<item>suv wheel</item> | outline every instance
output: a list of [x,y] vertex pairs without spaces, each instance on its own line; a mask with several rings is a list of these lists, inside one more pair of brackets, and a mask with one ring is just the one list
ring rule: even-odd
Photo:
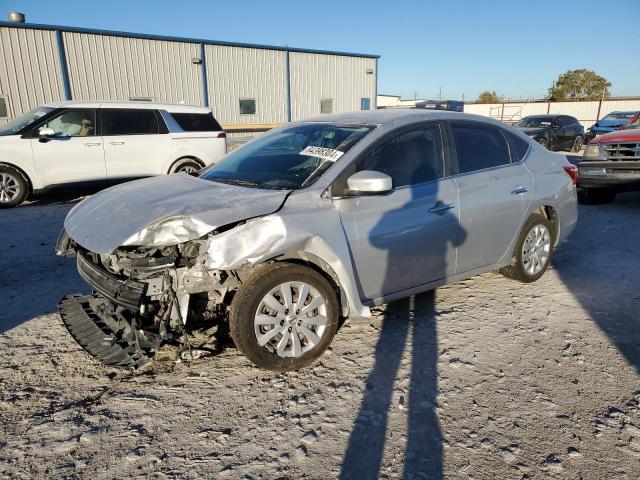
[[579,203],[584,204],[592,204],[590,205],[610,203],[614,201],[616,197],[616,192],[611,190],[603,189],[577,188],[578,199]]
[[252,362],[259,367],[278,372],[296,370],[309,365],[318,359],[330,344],[337,330],[339,313],[336,292],[322,275],[307,267],[284,263],[274,263],[258,267],[249,279],[245,280],[235,294],[229,309],[229,324],[231,336],[239,350]]
[[535,214],[528,219],[521,231],[516,247],[515,252],[510,265],[500,270],[502,274],[508,277],[519,281],[523,283],[530,283],[535,281],[541,277],[548,267],[553,249],[553,227],[547,218],[539,214]]
[[168,174],[177,173],[185,173],[190,174],[203,168],[201,164],[198,161],[191,158],[183,158],[176,161],[171,167]]
[[549,148],[548,145],[547,140],[544,138],[540,138],[538,141],[538,142],[543,148],[547,149]]
[[578,135],[575,139],[571,151],[575,153],[580,152],[584,143],[584,140],[582,136]]
[[12,167],[4,165],[0,165],[0,208],[9,208],[17,206],[25,200],[29,192],[27,180],[24,177],[18,170]]

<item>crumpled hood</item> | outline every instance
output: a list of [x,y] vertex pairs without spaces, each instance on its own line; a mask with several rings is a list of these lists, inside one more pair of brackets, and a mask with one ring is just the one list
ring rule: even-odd
[[65,230],[72,239],[88,250],[102,254],[111,252],[145,227],[171,217],[186,216],[211,227],[209,231],[231,223],[276,212],[287,198],[288,190],[265,190],[222,184],[183,174],[149,178],[125,183],[102,191],[86,199],[74,207],[67,216],[64,223]]
[[595,123],[590,129],[597,130],[610,131],[618,128],[624,125],[628,122],[628,119],[619,119],[615,120],[600,120]]
[[543,127],[518,127],[521,131],[527,135],[531,136],[543,133],[547,129]]

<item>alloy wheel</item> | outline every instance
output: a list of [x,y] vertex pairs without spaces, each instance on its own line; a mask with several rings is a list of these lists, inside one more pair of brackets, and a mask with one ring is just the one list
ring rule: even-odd
[[190,165],[189,164],[176,170],[176,173],[185,173],[190,174],[198,170],[199,169],[192,165]]
[[281,357],[299,357],[313,348],[318,344],[324,334],[328,323],[326,301],[315,288],[304,282],[285,282],[270,290],[259,303],[254,319],[254,330],[258,344]]
[[544,269],[549,259],[551,251],[551,236],[547,226],[540,224],[536,224],[528,233],[523,245],[522,252],[522,261],[525,272],[530,276],[534,276]]
[[17,178],[13,175],[9,173],[4,172],[0,174],[0,203],[9,203],[16,199],[20,193],[21,188]]

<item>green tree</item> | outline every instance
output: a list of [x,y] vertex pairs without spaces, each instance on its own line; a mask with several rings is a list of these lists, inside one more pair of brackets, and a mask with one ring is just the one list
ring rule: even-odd
[[501,101],[500,97],[497,95],[495,91],[490,91],[486,90],[486,91],[481,92],[478,99],[478,103],[486,104],[491,103],[500,103]]
[[597,74],[593,71],[584,69],[578,69],[561,74],[552,87],[548,89],[549,95],[549,99],[553,101],[574,100],[595,100],[599,99],[604,95],[605,97],[609,95],[608,88],[612,85],[605,78]]

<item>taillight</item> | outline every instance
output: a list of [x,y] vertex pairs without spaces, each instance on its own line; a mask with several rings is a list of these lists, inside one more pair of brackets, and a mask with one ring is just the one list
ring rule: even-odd
[[566,174],[571,178],[573,185],[576,185],[577,182],[578,170],[577,166],[572,164],[568,164],[570,165],[565,165],[563,168]]
[[217,138],[226,138],[226,132],[221,132],[217,134]]

